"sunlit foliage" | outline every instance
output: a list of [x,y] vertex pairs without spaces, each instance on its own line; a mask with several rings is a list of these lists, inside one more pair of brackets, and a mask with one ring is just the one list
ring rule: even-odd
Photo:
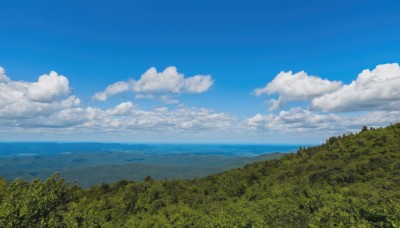
[[21,180],[10,182],[0,179],[0,227],[25,227],[29,226],[48,227],[216,227],[288,227],[337,227],[400,227],[400,124],[377,129],[363,128],[360,133],[331,137],[323,145],[307,148],[300,148],[296,154],[289,154],[280,159],[256,163],[222,173],[188,181],[180,180],[155,181],[150,177],[146,177],[143,182],[121,180],[112,184],[106,183],[86,189],[81,189],[73,184],[67,184],[56,175],[45,181],[36,180],[29,184]]

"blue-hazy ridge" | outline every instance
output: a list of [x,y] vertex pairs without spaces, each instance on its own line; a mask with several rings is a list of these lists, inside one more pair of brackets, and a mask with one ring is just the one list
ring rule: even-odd
[[58,171],[67,181],[78,181],[78,185],[85,187],[104,182],[111,182],[121,179],[141,180],[149,175],[156,179],[179,178],[183,179],[200,177],[238,167],[257,161],[278,158],[286,152],[295,152],[299,146],[295,145],[234,145],[212,144],[131,144],[109,143],[0,143],[0,175],[10,180],[20,178],[31,180],[37,178],[46,178]]

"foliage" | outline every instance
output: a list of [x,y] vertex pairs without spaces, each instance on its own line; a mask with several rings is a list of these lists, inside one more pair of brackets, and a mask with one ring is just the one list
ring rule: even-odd
[[259,162],[219,174],[191,180],[172,180],[156,181],[147,176],[143,182],[121,180],[110,185],[106,183],[86,189],[80,189],[74,185],[66,184],[55,175],[44,182],[36,180],[29,184],[21,180],[10,182],[0,179],[0,227],[25,227],[29,226],[50,227],[177,227],[285,227],[289,226],[302,227],[306,226],[313,227],[400,227],[400,123],[385,128],[373,129],[363,128],[360,133],[331,137],[323,145],[307,148],[300,148],[296,154],[289,154],[280,159]]

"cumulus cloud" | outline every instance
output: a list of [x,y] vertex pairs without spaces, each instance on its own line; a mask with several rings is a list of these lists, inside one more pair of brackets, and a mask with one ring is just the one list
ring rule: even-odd
[[[294,108],[274,114],[257,114],[238,123],[234,116],[204,108],[188,107],[182,104],[144,110],[129,100],[108,108],[84,106],[76,96],[72,95],[67,77],[52,72],[40,76],[36,82],[16,81],[6,76],[4,68],[0,68],[0,132],[36,131],[51,132],[113,132],[133,134],[149,133],[153,135],[173,134],[207,134],[220,132],[243,135],[249,133],[283,133],[290,135],[300,132],[308,132],[302,135],[325,136],[359,130],[363,125],[378,127],[398,122],[400,114],[399,108],[400,69],[399,64],[386,64],[377,66],[373,71],[365,70],[350,85],[343,85],[339,82],[330,81],[301,72],[295,74],[282,72],[265,87],[253,92],[257,95],[278,93],[279,99],[272,101],[273,106],[280,107],[286,102],[294,100],[310,100],[312,109],[303,108]],[[197,93],[208,90],[212,83],[212,79],[201,75],[185,77],[173,67],[160,72],[150,69],[140,79],[115,83],[109,86],[102,92],[95,95],[97,100],[107,100],[109,96],[128,91],[134,91],[136,98],[161,99],[165,104],[180,103],[175,98],[181,93]],[[371,110],[367,112],[349,113],[327,113],[323,111],[348,111],[351,110]]]
[[44,116],[48,115],[57,110],[80,106],[80,100],[74,96],[68,96],[70,90],[68,80],[67,78],[54,72],[50,72],[50,74],[46,74],[39,77],[37,82],[14,81],[7,77],[7,81],[0,82],[0,118],[29,118],[42,115]]
[[330,81],[326,79],[323,79],[317,76],[308,75],[307,73],[303,71],[293,74],[292,71],[286,72],[282,71],[270,82],[263,88],[254,89],[253,95],[260,96],[264,94],[270,95],[274,94],[278,94],[279,96],[278,100],[271,100],[271,109],[273,110],[278,108],[282,106],[285,101],[299,101],[308,100],[318,96],[338,90],[341,87],[342,83],[337,81]]
[[46,74],[39,77],[38,81],[31,84],[28,88],[26,92],[26,96],[30,99],[34,101],[41,102],[50,102],[59,97],[65,95],[69,94],[69,83],[67,78],[61,75],[58,75],[56,72],[52,71],[48,75]]
[[190,93],[202,93],[206,91],[212,86],[213,82],[213,81],[210,75],[205,75],[207,76],[201,75],[197,75],[185,79],[185,82],[183,87],[183,91]]
[[139,109],[128,103],[122,103],[114,108],[104,111],[98,110],[94,118],[86,123],[88,126],[111,130],[124,131],[141,131],[173,133],[188,131],[194,133],[198,131],[208,130],[219,131],[229,129],[235,120],[234,118],[224,113],[216,113],[211,110],[202,108],[192,108],[180,107],[170,110],[166,107],[161,107],[148,111]]
[[128,115],[134,107],[134,104],[131,102],[124,102],[119,104],[114,108],[106,110],[106,114],[113,116],[121,116]]
[[166,95],[161,95],[160,98],[165,104],[178,104],[179,102],[179,100],[174,99],[170,96]]
[[271,114],[266,115],[258,114],[245,120],[241,124],[241,126],[250,129],[255,130],[288,132],[292,132],[297,131],[303,132],[309,130],[314,131],[324,129],[324,130],[333,129],[337,128],[339,123],[342,119],[338,116],[333,114],[319,114],[300,108],[293,108],[288,111],[280,111],[277,115]]
[[[120,103],[114,107],[104,109],[96,107],[83,107],[79,99],[75,96],[69,94],[71,90],[67,78],[54,72],[40,76],[36,82],[14,81],[5,76],[5,70],[1,68],[0,73],[2,81],[0,81],[0,124],[6,131],[35,131],[39,130],[46,131],[56,131],[83,132],[126,132],[130,133],[147,132],[158,134],[173,134],[181,132],[189,132],[193,133],[211,130],[215,132],[225,130],[231,127],[235,119],[228,114],[215,112],[209,109],[180,106],[170,110],[166,107],[159,107],[152,110],[143,110],[130,101]],[[97,94],[100,99],[129,89],[128,83],[120,82],[109,86],[102,94]],[[168,95],[159,95],[158,98],[167,103],[174,103],[178,102]],[[173,75],[177,72],[172,68],[163,72],[163,76],[168,75]],[[203,88],[191,89],[186,88],[185,79],[183,87],[187,91],[201,91]],[[202,83],[199,83],[200,88]]]
[[135,133],[148,132],[156,135],[161,134],[168,134],[172,135],[178,133],[183,132],[195,134],[210,130],[217,132],[226,130],[231,128],[235,119],[224,113],[216,113],[211,110],[202,108],[189,108],[181,107],[170,110],[165,107],[154,108],[153,110],[142,110],[137,107],[131,102],[124,102],[114,107],[105,110],[95,107],[88,107],[84,108],[80,107],[64,109],[53,113],[45,118],[41,117],[19,120],[19,127],[36,128],[40,129],[47,128],[56,128],[61,127],[78,132],[86,131],[97,132],[120,132]]
[[399,122],[400,111],[400,67],[398,63],[378,65],[375,69],[362,71],[354,81],[347,85],[337,81],[330,81],[314,76],[308,76],[305,72],[300,72],[295,74],[282,72],[273,80],[263,88],[256,89],[253,93],[257,96],[265,94],[270,95],[275,94],[279,95],[278,99],[270,99],[271,109],[275,109],[280,107],[290,101],[309,101],[309,107],[294,108],[274,114],[257,114],[244,120],[239,125],[241,129],[267,133],[282,133],[290,135],[296,132],[305,132],[316,137],[324,135],[324,137],[336,134],[359,131],[362,126],[380,127]]
[[376,111],[354,116],[340,115],[329,113],[318,113],[298,107],[299,108],[293,108],[288,111],[282,111],[277,114],[270,114],[266,115],[258,114],[244,120],[240,125],[241,129],[261,132],[278,133],[284,133],[289,135],[297,132],[302,133],[309,133],[316,137],[325,135],[330,136],[334,134],[339,134],[359,131],[363,126],[378,127],[390,125],[399,121],[400,111]]
[[400,111],[371,111],[373,112],[368,112],[362,115],[350,117],[347,117],[347,127],[348,129],[359,130],[363,126],[376,127],[380,127],[385,126],[396,123],[400,121],[399,116],[400,118]]
[[197,75],[190,77],[186,77],[182,74],[178,72],[176,67],[170,66],[161,72],[157,72],[156,68],[153,67],[147,70],[138,80],[132,79],[126,82],[121,81],[107,87],[105,91],[97,93],[92,98],[102,101],[105,101],[110,96],[130,90],[137,94],[141,99],[156,94],[164,94],[195,93],[202,93],[208,90],[213,85],[213,81],[210,75]]
[[118,81],[120,82],[117,82],[108,86],[107,87],[103,92],[99,92],[94,95],[93,98],[100,101],[105,101],[111,96],[120,93],[125,92],[129,90],[129,85],[128,83],[123,81]]
[[5,68],[0,67],[0,83],[2,82],[6,82],[10,80],[6,75],[6,73],[4,69]]
[[395,110],[400,108],[400,67],[398,63],[394,63],[392,64],[385,64],[379,65],[371,71],[367,69],[361,72],[356,79],[350,85],[344,85],[337,91],[330,93],[324,94],[319,97],[314,98],[311,103],[312,108],[330,112],[356,111],[369,110]]

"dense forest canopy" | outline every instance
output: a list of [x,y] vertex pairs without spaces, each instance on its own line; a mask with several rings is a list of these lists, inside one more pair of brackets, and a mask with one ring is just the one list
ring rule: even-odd
[[383,128],[375,129],[363,128],[360,133],[331,137],[323,145],[307,148],[300,148],[296,154],[286,154],[283,158],[256,163],[222,173],[192,180],[173,180],[155,181],[149,176],[142,182],[121,180],[112,184],[106,183],[86,189],[79,188],[76,184],[66,183],[56,175],[44,181],[38,180],[28,183],[22,180],[8,181],[0,179],[0,227],[124,227],[225,227],[229,226],[246,227],[278,227],[282,226],[309,227],[353,226],[366,227],[400,227],[400,123]]

